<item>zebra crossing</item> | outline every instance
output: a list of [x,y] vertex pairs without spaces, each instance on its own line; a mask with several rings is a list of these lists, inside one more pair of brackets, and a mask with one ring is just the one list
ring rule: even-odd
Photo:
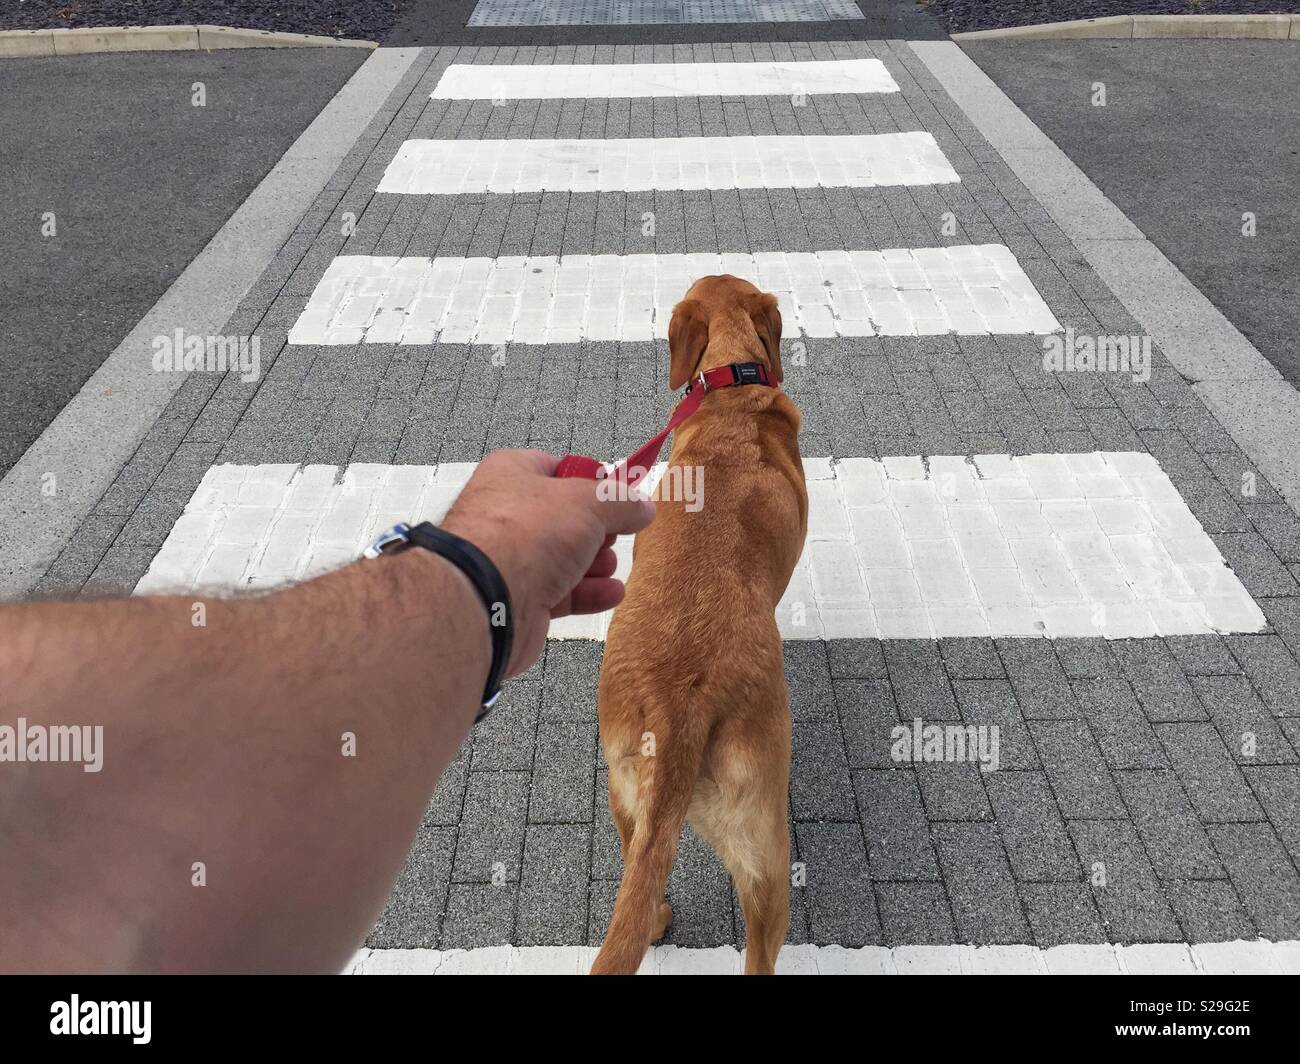
[[[1157,351],[1150,377],[1044,370],[1044,341],[1069,329],[1091,337],[1140,331],[901,42],[814,46],[427,49],[262,283],[245,318],[268,352],[263,380],[194,376],[99,509],[122,533],[107,558],[136,593],[206,594],[274,587],[348,562],[383,524],[441,515],[487,450],[511,445],[620,458],[657,431],[668,408],[665,335],[671,307],[697,275],[731,271],[779,295],[785,327],[786,388],[800,407],[811,504],[809,542],[779,612],[794,714],[793,857],[807,877],[796,894],[790,941],[857,948],[874,944],[1164,942],[1296,937],[1295,844],[1284,794],[1299,760],[1292,656],[1271,627],[1270,597],[1297,593],[1238,503],[1245,460]],[[594,687],[607,618],[567,618],[553,625],[545,661],[515,683],[445,776],[371,947],[430,949],[599,944],[620,870],[594,725]],[[728,883],[707,848],[687,832],[670,888],[677,914],[669,944],[710,949],[744,940]],[[888,754],[891,728],[916,719],[1000,728],[1002,769],[986,779],[970,764],[901,765]],[[142,471],[153,445],[169,449],[164,469]],[[1089,880],[1098,859],[1115,871],[1107,890]],[[1255,755],[1240,754],[1243,728],[1260,738]]]

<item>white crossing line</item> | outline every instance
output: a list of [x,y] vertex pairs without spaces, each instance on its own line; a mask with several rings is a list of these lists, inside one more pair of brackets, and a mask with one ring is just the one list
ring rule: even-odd
[[482,100],[728,96],[792,96],[828,94],[891,93],[900,89],[880,59],[863,58],[847,60],[667,63],[517,65],[483,65],[453,64],[445,70],[430,98],[437,99]]
[[378,192],[421,195],[510,194],[549,191],[570,192],[891,186],[951,183],[961,181],[930,133],[922,131],[885,134],[667,137],[663,138],[408,140],[400,148],[378,185]]
[[[1031,974],[1040,975],[1120,974],[1300,975],[1300,942],[1257,940],[1212,943],[1092,944],[1067,944],[1044,949],[1030,945],[913,945],[848,948],[836,945],[785,945],[778,954],[776,969],[778,975],[988,975]],[[470,949],[360,949],[343,972],[355,975],[500,975],[587,974],[599,947],[503,945]],[[733,947],[693,948],[657,946],[648,951],[638,975],[718,975],[741,974],[744,955]]]
[[[776,616],[784,638],[938,638],[959,636],[1126,637],[1260,631],[1265,618],[1154,458],[1147,454],[1116,452],[1063,455],[804,459],[810,499],[808,541]],[[211,468],[136,589],[137,593],[228,591],[272,586],[315,575],[353,560],[379,531],[399,521],[440,520],[475,467],[471,462],[435,466],[351,465],[341,474],[337,466],[223,465]],[[604,638],[609,614],[561,619],[550,626],[552,638]],[[631,539],[618,541],[619,576],[630,569]],[[707,507],[708,479],[696,482]]]
[[812,253],[584,255],[485,258],[340,256],[329,265],[288,337],[291,344],[563,343],[580,341],[647,341],[666,337],[672,309],[697,277],[724,272],[743,277],[778,296],[786,336],[1049,334],[1061,330],[1058,322],[1006,246],[990,244],[915,249],[829,250]]

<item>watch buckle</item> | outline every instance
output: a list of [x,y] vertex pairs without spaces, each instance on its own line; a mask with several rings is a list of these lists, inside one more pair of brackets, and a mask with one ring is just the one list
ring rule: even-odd
[[398,523],[379,535],[363,552],[363,556],[368,559],[374,559],[388,552],[389,548],[409,542],[410,525],[403,523]]

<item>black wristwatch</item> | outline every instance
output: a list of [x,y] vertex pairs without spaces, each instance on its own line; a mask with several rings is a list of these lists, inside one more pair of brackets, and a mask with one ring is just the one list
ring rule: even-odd
[[375,539],[363,552],[366,559],[396,553],[414,544],[439,555],[457,567],[477,590],[487,610],[489,632],[492,642],[492,659],[480,710],[475,719],[475,724],[485,718],[500,696],[503,677],[509,662],[513,638],[513,616],[508,588],[498,569],[486,555],[471,543],[427,521],[413,527],[403,523],[395,525]]

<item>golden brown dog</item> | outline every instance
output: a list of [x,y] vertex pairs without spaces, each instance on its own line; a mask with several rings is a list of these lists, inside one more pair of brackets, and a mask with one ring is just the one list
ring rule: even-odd
[[[788,927],[790,866],[787,818],[791,737],[789,702],[775,611],[803,547],[807,524],[807,495],[798,447],[799,411],[784,391],[758,385],[708,391],[698,410],[676,430],[668,464],[705,470],[703,505],[689,513],[682,501],[658,501],[656,518],[636,539],[626,597],[611,622],[598,693],[599,731],[609,767],[610,808],[621,839],[624,873],[605,940],[592,974],[634,973],[672,919],[664,894],[684,818],[715,848],[734,880],[747,927],[746,974],[771,974]],[[783,377],[780,357],[781,319],[776,299],[743,280],[728,275],[700,278],[674,310],[669,332],[670,385],[675,391],[699,373],[731,363],[761,362],[778,383]]]

